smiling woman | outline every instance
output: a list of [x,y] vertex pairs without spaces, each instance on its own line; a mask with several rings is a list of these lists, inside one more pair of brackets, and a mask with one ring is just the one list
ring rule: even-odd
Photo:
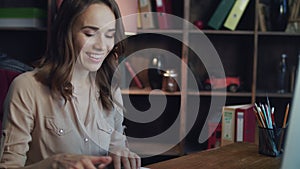
[[[74,39],[75,50],[79,53],[78,61],[75,66],[79,69],[85,69],[89,71],[97,71],[110,51],[111,51],[114,45],[115,23],[115,17],[111,10],[105,5],[101,4],[94,4],[89,7],[82,15],[78,17],[73,26],[73,30],[72,32]],[[96,12],[93,11],[100,11]],[[93,14],[96,13],[96,15]]]
[[61,5],[60,9],[51,29],[51,38],[44,56],[37,67],[33,70],[20,75],[13,81],[6,98],[4,105],[4,129],[1,144],[1,157],[0,168],[58,168],[62,169],[77,168],[92,169],[105,167],[112,161],[115,169],[120,169],[122,164],[125,169],[140,168],[140,157],[128,149],[125,143],[126,137],[123,133],[123,102],[118,82],[112,80],[116,67],[118,56],[125,52],[123,43],[124,33],[120,12],[114,0],[65,0]]

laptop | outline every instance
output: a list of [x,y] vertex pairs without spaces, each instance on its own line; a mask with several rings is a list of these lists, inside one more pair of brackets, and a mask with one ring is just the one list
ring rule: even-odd
[[291,107],[289,120],[289,124],[287,132],[284,151],[283,156],[283,160],[281,165],[281,169],[299,169],[300,167],[300,162],[299,158],[300,154],[300,106],[300,70],[298,66],[296,81],[296,84],[292,103]]

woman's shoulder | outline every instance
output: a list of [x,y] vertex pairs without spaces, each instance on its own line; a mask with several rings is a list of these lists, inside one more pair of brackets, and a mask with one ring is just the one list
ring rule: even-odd
[[34,75],[36,72],[36,70],[31,70],[33,71],[29,71],[22,73],[16,77],[13,81],[15,83],[19,83],[24,84],[31,83],[35,81],[36,81]]
[[34,90],[36,85],[38,85],[37,81],[34,76],[36,72],[36,70],[31,70],[33,71],[29,71],[22,73],[16,77],[14,79],[12,82],[11,86],[13,86],[15,88],[19,88],[23,89],[28,88],[26,89],[31,88]]

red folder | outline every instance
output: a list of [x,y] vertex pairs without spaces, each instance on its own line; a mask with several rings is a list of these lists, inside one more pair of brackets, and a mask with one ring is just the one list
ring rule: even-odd
[[158,25],[160,29],[168,29],[172,27],[172,17],[171,19],[170,14],[172,14],[171,0],[156,0],[156,7],[157,15]]
[[243,142],[247,142],[254,143],[255,141],[255,133],[256,123],[256,119],[252,104],[250,104],[245,106],[237,108],[236,111],[236,134],[235,134],[237,143],[238,142],[240,141]]
[[145,88],[144,87],[142,83],[133,69],[128,61],[125,61],[125,65],[127,69],[134,81],[138,88],[143,89],[141,88]]
[[57,9],[59,9],[59,7],[60,7],[62,2],[64,1],[62,0],[56,0]]

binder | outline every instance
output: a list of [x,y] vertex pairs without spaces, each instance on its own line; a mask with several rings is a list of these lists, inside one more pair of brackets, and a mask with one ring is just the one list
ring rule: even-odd
[[127,69],[133,79],[135,83],[138,88],[143,89],[144,87],[141,81],[134,70],[133,69],[131,65],[128,61],[126,61],[124,62]]
[[256,119],[255,114],[253,108],[254,108],[253,104],[248,104],[250,105],[245,105],[236,109],[236,142],[245,142],[254,143],[255,141],[255,135],[256,123]]
[[142,27],[142,23],[141,19],[142,21],[141,16],[140,5],[140,1],[139,0],[137,1],[138,3],[138,7],[137,11],[138,9],[137,16],[137,29],[141,29]]
[[64,0],[56,0],[56,5],[58,10],[59,9],[63,1]]
[[151,0],[139,0],[139,4],[141,19],[141,24],[143,29],[150,29],[155,28],[154,19],[154,17],[152,11],[152,7]]
[[241,105],[236,105],[234,106],[223,106],[222,111],[222,123],[221,140],[221,146],[223,146],[234,143],[235,141],[235,114],[236,116],[235,110]]
[[217,7],[215,11],[211,17],[207,25],[216,30],[220,29],[232,7],[235,1],[236,0],[221,0],[221,1]]
[[[238,105],[235,105],[223,106],[222,111],[222,122],[221,141],[221,146],[224,146],[236,142],[237,137],[242,137],[239,135],[237,136],[237,132],[242,129],[243,133],[247,131],[247,136],[244,134],[242,135],[243,139],[242,141],[252,142],[252,140],[248,138],[253,136],[251,134],[248,137],[248,131],[249,125],[250,127],[252,123],[246,124],[245,126],[245,121],[248,121],[249,116],[248,118],[248,110],[253,110],[252,108],[246,109],[250,106],[250,104],[242,104]],[[241,119],[241,115],[238,115],[237,111],[238,112],[245,112],[242,116],[243,118]],[[238,120],[243,120],[242,123],[244,124],[238,123],[237,122]],[[254,118],[254,122],[255,120],[255,115],[253,112]],[[238,126],[242,125],[243,127],[241,128]],[[247,114],[246,115],[246,110],[247,110]],[[255,124],[254,127],[256,126]]]
[[170,18],[168,14],[172,14],[171,0],[156,0],[156,7],[157,17],[158,25],[160,29],[167,29],[172,28],[172,18]]
[[245,10],[250,0],[236,0],[236,1],[231,10],[224,24],[224,28],[225,27],[231,30],[235,30]]
[[262,32],[266,32],[267,30],[266,22],[265,18],[266,20],[265,11],[265,5],[261,3],[259,3],[258,6],[258,15],[259,27]]

